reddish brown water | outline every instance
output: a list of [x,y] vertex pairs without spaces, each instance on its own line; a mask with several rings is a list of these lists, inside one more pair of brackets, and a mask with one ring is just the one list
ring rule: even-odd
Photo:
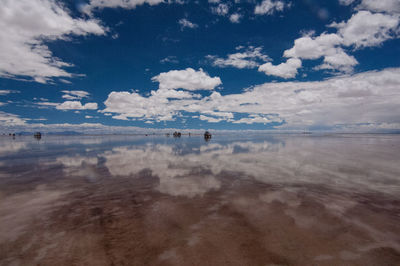
[[179,139],[160,137],[45,137],[38,141],[27,137],[12,139],[4,136],[0,141],[0,265],[400,265],[400,135],[334,135],[328,136],[284,135],[248,136],[214,136],[208,143],[199,137],[183,137]]

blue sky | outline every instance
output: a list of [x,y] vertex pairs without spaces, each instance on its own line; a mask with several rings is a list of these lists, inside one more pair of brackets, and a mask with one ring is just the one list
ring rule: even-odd
[[114,132],[172,128],[188,129],[239,130],[247,129],[270,130],[387,131],[400,130],[400,0],[333,0],[329,1],[243,0],[230,1],[218,0],[201,1],[123,0],[58,1],[48,0],[4,0],[0,10],[0,131],[57,131]]

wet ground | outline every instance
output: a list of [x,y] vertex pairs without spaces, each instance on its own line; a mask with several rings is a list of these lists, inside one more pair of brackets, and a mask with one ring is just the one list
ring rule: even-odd
[[400,135],[285,135],[217,136],[206,142],[199,136],[175,138],[163,136],[49,136],[36,141],[33,137],[0,137],[0,265],[294,265],[400,265]]

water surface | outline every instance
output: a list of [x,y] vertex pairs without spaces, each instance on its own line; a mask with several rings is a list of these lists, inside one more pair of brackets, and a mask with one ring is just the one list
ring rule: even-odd
[[161,136],[46,136],[39,140],[29,137],[0,136],[0,265],[400,265],[400,135],[289,135],[216,135],[208,142],[198,136],[176,138]]

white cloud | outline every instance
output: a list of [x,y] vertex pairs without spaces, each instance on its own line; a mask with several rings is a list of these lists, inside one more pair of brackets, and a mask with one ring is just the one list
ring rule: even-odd
[[213,4],[220,3],[220,0],[208,0],[209,3]]
[[88,92],[79,90],[63,90],[64,95],[61,97],[68,100],[79,100],[83,98],[87,98],[90,94]]
[[27,119],[22,118],[17,115],[8,113],[1,111],[0,112],[0,122],[1,126],[0,128],[5,127],[5,128],[9,126],[18,126],[25,125],[27,120]]
[[[332,128],[337,126],[363,124],[380,125],[384,124],[393,125],[400,123],[398,115],[400,110],[398,89],[400,85],[400,68],[382,70],[350,75],[344,75],[321,81],[309,82],[288,82],[268,83],[246,90],[242,93],[223,95],[214,91],[209,96],[199,97],[168,99],[158,96],[157,90],[148,97],[142,96],[133,92],[112,92],[105,103],[106,108],[103,112],[115,114],[119,116],[161,121],[175,119],[182,111],[190,113],[190,116],[200,114],[202,120],[216,122],[217,120],[242,123],[263,123],[285,121],[284,129],[293,128],[302,129],[309,126],[324,126]],[[250,114],[247,119],[235,119],[234,113]]]
[[262,65],[258,68],[258,71],[263,72],[268,75],[278,76],[286,79],[289,78],[293,78],[297,75],[298,71],[297,70],[301,67],[302,63],[300,59],[296,58],[290,58],[285,62],[278,65],[273,65],[269,62],[266,63]]
[[96,110],[98,107],[97,103],[87,103],[83,105],[82,104],[80,101],[66,101],[62,103],[57,105],[56,108],[56,109],[61,110]]
[[327,55],[325,55],[323,62],[324,63],[319,66],[315,68],[318,69],[323,69],[340,70],[338,71],[349,73],[353,71],[353,67],[358,64],[358,62],[354,57],[347,54],[341,49],[336,49],[334,53]]
[[160,63],[175,63],[173,64],[179,63],[179,62],[176,56],[168,56],[160,60]]
[[[198,101],[201,95],[189,92],[199,90],[212,90],[221,83],[220,77],[211,77],[201,69],[197,71],[191,68],[185,70],[174,70],[160,74],[152,78],[152,80],[159,83],[159,89],[155,91],[151,91],[150,96],[146,97],[134,92],[111,92],[105,102],[106,109],[102,110],[103,113],[114,113],[113,118],[123,120],[136,119],[145,120],[168,121],[174,120],[179,113],[176,104],[185,105],[190,109],[190,103]],[[176,90],[178,89],[184,89],[190,91]]]
[[306,59],[317,59],[328,54],[335,54],[335,50],[342,42],[342,38],[336,34],[326,34],[324,33],[319,36],[315,37],[311,36],[304,36],[295,40],[294,45],[291,49],[284,51],[284,57],[288,57]]
[[338,33],[343,39],[343,44],[347,46],[353,45],[357,48],[376,46],[389,39],[397,37],[398,33],[399,20],[399,16],[379,13],[372,13],[368,11],[359,11],[351,17],[348,21],[339,23],[332,23],[330,26],[338,29]]
[[248,124],[259,123],[268,124],[274,122],[282,123],[281,122],[283,121],[278,117],[270,115],[266,115],[250,114],[249,117],[242,118],[233,122],[233,123],[240,124],[245,123],[243,124]]
[[198,25],[194,23],[191,22],[185,18],[183,18],[178,21],[178,22],[181,26],[182,29],[186,28],[190,28],[193,29],[198,27]]
[[214,88],[222,83],[219,77],[211,77],[201,69],[197,71],[191,68],[188,68],[184,70],[170,70],[172,71],[162,73],[152,78],[152,81],[161,83],[159,85],[160,89],[178,89],[180,88],[188,90],[213,90]]
[[[32,123],[27,123],[27,121],[31,119],[26,119],[14,114],[5,113],[0,111],[0,132],[14,132],[27,131],[34,132],[39,131],[43,133],[50,132],[56,132],[73,131],[90,134],[117,133],[147,133],[153,129],[146,128],[136,127],[130,126],[110,126],[104,125],[100,123],[84,123],[78,124],[62,123],[54,124]],[[95,139],[92,138],[88,139],[79,139],[77,143],[95,143],[99,141]],[[72,139],[68,140],[62,140],[65,141],[72,142],[76,143],[76,140]],[[167,129],[167,132],[177,130],[175,129]]]
[[33,78],[35,81],[45,83],[51,78],[60,77],[69,77],[74,76],[63,68],[73,66],[55,57],[44,42],[60,39],[65,39],[72,35],[85,36],[90,34],[99,35],[104,35],[106,30],[97,19],[92,19],[72,18],[69,11],[58,2],[51,0],[3,0],[0,6],[0,76],[8,78]]
[[339,3],[342,5],[349,5],[356,1],[357,0],[339,0]]
[[47,101],[44,101],[40,102],[36,102],[37,105],[42,106],[51,107],[55,107],[59,105],[60,103],[49,102]]
[[232,13],[234,14],[231,14],[229,18],[232,23],[239,23],[241,18],[242,18],[242,15],[241,15],[237,13]]
[[400,11],[400,1],[398,0],[378,0],[380,1],[372,0],[362,0],[362,1],[357,7],[357,9],[364,10],[368,10],[376,12],[399,13]]
[[[392,68],[379,71],[373,71],[350,75],[336,76],[322,81],[304,82],[285,82],[267,83],[247,89],[240,93],[223,95],[215,91],[207,96],[196,95],[189,91],[179,91],[172,89],[161,89],[152,92],[150,96],[143,96],[135,92],[111,92],[104,103],[107,108],[100,112],[111,114],[117,119],[133,119],[147,121],[164,121],[173,120],[177,117],[191,117],[196,116],[201,120],[212,122],[222,121],[247,124],[260,123],[285,122],[277,129],[288,130],[296,130],[315,127],[331,130],[361,131],[400,130],[400,119],[398,115],[400,111],[400,96],[398,92],[400,85],[400,68]],[[144,129],[128,127],[109,127],[98,123],[74,125],[68,124],[52,124],[48,125],[27,123],[28,120],[17,115],[0,112],[0,129],[4,131],[10,129],[23,131],[28,130],[60,130],[77,130],[85,132],[124,132],[136,130],[143,132],[149,129]],[[171,94],[183,95],[179,98],[169,98],[165,95]]]
[[324,33],[316,37],[308,35],[295,40],[294,45],[291,49],[284,51],[284,57],[292,58],[309,59],[313,60],[322,57],[324,58],[323,64],[317,67],[316,69],[326,69],[337,70],[343,72],[351,72],[354,66],[358,64],[358,62],[354,57],[347,54],[340,46],[343,42],[343,38],[336,34],[328,34]]
[[233,67],[242,69],[245,68],[257,68],[260,64],[265,62],[270,61],[270,58],[266,55],[262,53],[262,47],[249,46],[248,48],[244,50],[244,47],[237,47],[237,50],[243,50],[242,52],[238,52],[233,54],[229,54],[226,59],[210,55],[205,58],[212,60],[212,65],[220,67]]
[[116,8],[133,9],[140,5],[146,4],[151,5],[157,5],[161,3],[167,3],[166,1],[162,0],[90,0],[89,4],[85,5],[82,9],[82,11],[88,14],[91,14],[93,10],[97,9],[110,8]]
[[[104,103],[106,107],[102,112],[109,113],[115,113],[120,114],[112,117],[115,119],[128,120],[128,118],[141,119],[153,119],[157,121],[165,121],[174,120],[174,116],[179,115],[175,108],[174,102],[179,102],[183,99],[192,98],[192,93],[184,91],[178,91],[171,89],[161,89],[156,91],[152,91],[151,96],[147,97],[144,97],[135,92],[130,93],[128,92],[111,92]],[[176,100],[170,100],[171,97]]]
[[0,90],[0,96],[7,95],[13,93],[20,93],[20,91],[14,90]]
[[[359,63],[354,56],[350,55],[345,51],[345,47],[354,47],[355,50],[360,49],[365,47],[378,46],[386,40],[399,37],[400,30],[399,26],[400,20],[400,16],[396,14],[370,13],[372,12],[363,10],[352,15],[350,19],[339,23],[333,22],[329,26],[337,29],[337,33],[323,33],[318,36],[313,36],[313,32],[296,39],[292,48],[284,51],[284,57],[313,60],[323,57],[323,63],[313,69],[327,69],[344,73],[352,73],[354,66]],[[367,8],[377,11],[385,11],[390,8],[397,9],[390,0],[378,2],[382,4],[374,4],[368,0],[363,2],[357,7],[358,9]],[[265,64],[269,73],[273,74],[278,69],[271,64]],[[351,4],[348,2],[340,2],[343,4]],[[292,68],[292,74],[295,73]]]
[[219,4],[219,5],[215,7],[211,7],[211,11],[215,14],[219,15],[220,16],[224,16],[228,14],[229,10],[229,6],[226,4],[223,3]]
[[271,15],[275,12],[279,11],[283,11],[285,7],[286,6],[284,2],[279,0],[273,1],[275,0],[263,0],[260,4],[256,5],[255,9],[254,10],[254,14],[259,15],[263,15],[268,14],[266,15]]
[[218,118],[202,115],[200,115],[199,118],[201,120],[206,121],[210,123],[217,123],[224,120],[223,118]]

